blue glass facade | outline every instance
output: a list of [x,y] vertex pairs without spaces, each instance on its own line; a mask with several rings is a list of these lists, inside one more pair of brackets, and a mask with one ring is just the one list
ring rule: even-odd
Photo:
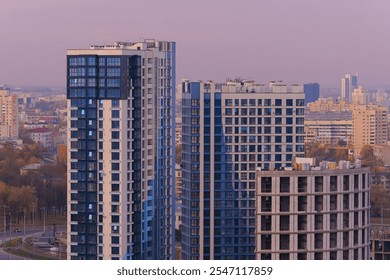
[[[67,94],[69,110],[70,137],[69,144],[69,206],[70,210],[69,233],[69,259],[174,259],[174,187],[175,183],[174,168],[175,161],[174,138],[174,117],[175,95],[171,85],[174,81],[175,57],[174,42],[165,42],[168,49],[151,58],[145,58],[141,52],[130,55],[101,55],[98,50],[95,54],[67,54]],[[154,47],[156,42],[148,43],[147,47]]]
[[320,85],[317,83],[311,83],[309,84],[304,84],[305,99],[305,103],[307,104],[311,102],[314,102],[319,98],[320,94]]
[[[276,94],[252,92],[248,89],[241,91],[224,91],[224,85],[199,82],[187,82],[182,85],[183,91],[182,114],[182,247],[183,259],[255,259],[255,180],[256,168],[269,169],[291,166],[292,157],[303,155],[303,123],[299,124],[304,103],[303,92],[296,94]],[[237,84],[238,90],[246,85]],[[286,119],[291,115],[291,124]]]

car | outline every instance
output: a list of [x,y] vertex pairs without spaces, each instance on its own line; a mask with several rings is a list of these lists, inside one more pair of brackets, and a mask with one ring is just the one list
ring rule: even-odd
[[21,229],[15,229],[14,232],[16,233],[21,232]]

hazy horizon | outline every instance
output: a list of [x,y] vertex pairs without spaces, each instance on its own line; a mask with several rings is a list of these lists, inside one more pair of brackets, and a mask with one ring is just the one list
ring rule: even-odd
[[172,0],[160,1],[134,1],[116,0],[110,1],[72,0],[64,1],[38,0],[31,2],[27,0],[15,1],[5,1],[0,11],[0,47],[0,84],[15,86],[40,86],[65,87],[66,75],[66,50],[88,48],[92,44],[111,44],[115,41],[137,41],[150,38],[177,42],[177,81],[183,78],[194,80],[211,80],[222,82],[229,78],[241,77],[265,83],[271,80],[283,80],[288,84],[317,82],[324,86],[337,87],[344,73],[359,73],[359,84],[369,87],[377,85],[386,87],[390,82],[387,72],[390,67],[390,39],[386,35],[390,29],[390,19],[387,14],[390,7],[390,2],[383,0],[364,1],[344,0],[337,1],[301,0],[247,1],[223,0],[189,2]]

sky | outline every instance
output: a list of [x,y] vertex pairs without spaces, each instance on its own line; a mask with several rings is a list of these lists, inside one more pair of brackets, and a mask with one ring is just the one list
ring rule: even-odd
[[87,48],[93,44],[111,44],[116,41],[127,41],[134,42],[145,39],[177,41],[177,81],[183,78],[194,80],[212,80],[222,82],[229,78],[239,77],[265,83],[271,80],[283,80],[288,83],[299,83],[318,82],[322,85],[339,86],[344,73],[359,73],[359,84],[364,86],[377,85],[390,85],[390,0],[198,0],[194,1],[180,0],[112,0],[108,1],[94,0],[1,0],[0,13],[0,84],[15,86],[39,86],[66,87],[66,50]]

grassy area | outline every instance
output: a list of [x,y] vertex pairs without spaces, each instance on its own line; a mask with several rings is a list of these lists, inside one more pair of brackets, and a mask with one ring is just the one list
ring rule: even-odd
[[18,238],[10,240],[5,243],[5,246],[10,248],[17,247],[22,244],[22,238]]
[[19,248],[12,248],[14,249],[10,249],[10,253],[14,255],[16,255],[27,259],[42,260],[54,260],[54,258],[51,258],[44,256],[33,254],[30,252],[24,251],[23,249]]

